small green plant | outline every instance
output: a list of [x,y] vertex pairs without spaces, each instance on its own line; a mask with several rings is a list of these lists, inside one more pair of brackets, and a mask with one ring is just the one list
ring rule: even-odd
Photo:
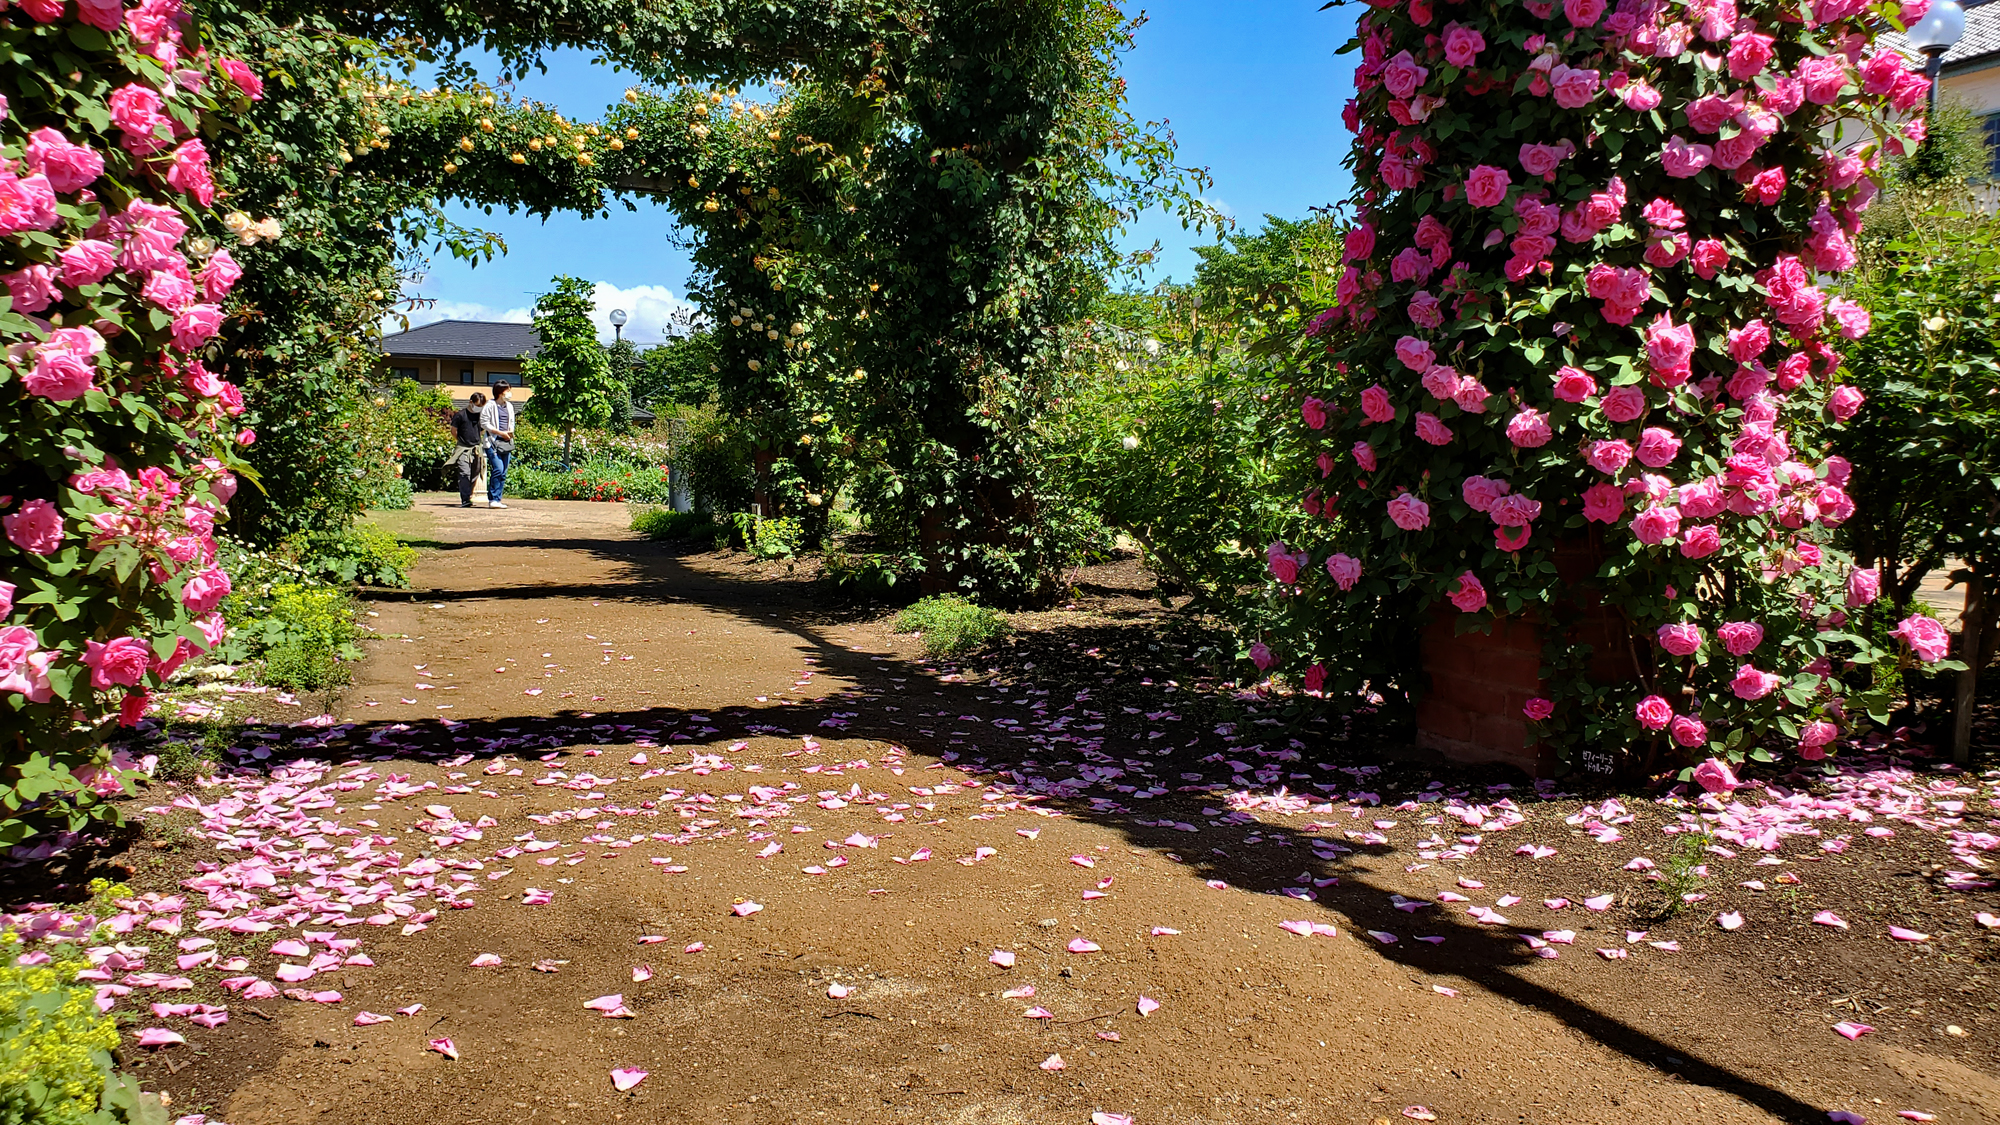
[[1702,879],[1694,870],[1702,864],[1707,849],[1714,841],[1713,836],[1706,831],[1685,833],[1658,872],[1662,875],[1656,887],[1664,899],[1647,917],[1652,921],[1665,921],[1677,916],[1688,905],[1685,896],[1697,890]]
[[919,634],[926,654],[934,657],[960,655],[985,647],[1012,629],[1006,617],[997,611],[977,604],[959,595],[949,594],[923,598],[898,615],[891,626],[894,632]]
[[763,518],[747,513],[737,513],[733,518],[737,538],[749,552],[763,559],[789,558],[796,555],[804,537],[804,530],[797,519],[789,517]]
[[356,523],[340,531],[301,533],[286,539],[284,549],[305,574],[333,583],[400,588],[409,586],[407,571],[416,563],[417,552],[386,530],[364,523]]
[[334,651],[322,645],[288,641],[270,648],[266,654],[263,681],[272,686],[294,691],[317,692],[343,685],[351,680],[351,672]]
[[0,933],[0,1121],[25,1125],[165,1125],[167,1113],[155,1095],[141,1095],[137,1081],[114,1073],[110,1053],[119,1043],[116,1021],[97,1010],[91,989],[72,983],[75,974],[89,964],[70,947],[55,947],[53,961],[33,967],[15,964],[20,938]]
[[710,514],[703,512],[678,512],[658,507],[648,507],[635,510],[631,523],[631,529],[653,540],[713,540],[721,530]]
[[184,731],[184,737],[169,737],[156,746],[158,760],[153,776],[160,781],[183,782],[213,773],[220,761],[222,752],[229,744],[221,726],[212,724],[195,731]]
[[835,550],[825,554],[820,578],[843,593],[875,598],[891,598],[901,594],[905,600],[916,592],[914,579],[920,562],[913,554],[897,553],[851,553]]
[[409,510],[413,507],[414,497],[411,483],[405,477],[388,477],[376,484],[369,499],[369,507],[374,510],[393,511]]

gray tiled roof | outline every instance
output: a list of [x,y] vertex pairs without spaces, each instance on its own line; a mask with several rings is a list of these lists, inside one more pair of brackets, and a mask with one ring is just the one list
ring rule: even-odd
[[[1962,38],[1944,53],[1941,63],[1946,70],[1957,68],[1959,64],[1972,63],[1976,61],[1994,61],[1989,57],[2000,55],[2000,3],[1989,2],[1966,8],[1966,29]],[[1892,32],[1881,36],[1881,42],[1914,59],[1921,57],[1908,47],[1900,34]]]
[[533,325],[497,322],[446,320],[383,337],[382,351],[390,357],[434,357],[464,359],[509,360],[539,352],[539,341]]

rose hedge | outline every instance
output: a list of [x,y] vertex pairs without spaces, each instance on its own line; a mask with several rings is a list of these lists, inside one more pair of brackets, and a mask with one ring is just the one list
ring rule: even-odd
[[[1433,612],[1455,615],[1461,631],[1522,613],[1543,624],[1548,695],[1525,708],[1536,738],[1568,758],[1580,744],[1765,759],[1788,747],[1815,760],[1886,703],[1868,668],[1883,654],[1847,625],[1846,609],[1873,601],[1878,583],[1831,548],[1831,530],[1852,513],[1846,462],[1823,451],[1864,398],[1838,381],[1841,343],[1867,333],[1869,313],[1825,288],[1845,268],[1880,158],[1921,142],[1927,82],[1874,37],[1918,12],[1849,0],[1731,2],[1410,3],[1377,5],[1358,21],[1357,97],[1346,109],[1357,190],[1337,304],[1308,325],[1296,351],[1300,532],[1266,551],[1273,584],[1251,658],[1339,698],[1414,682],[1408,640]],[[1592,598],[1603,598],[1623,635],[1603,654],[1573,639]],[[1905,623],[1908,648],[1927,662],[1943,655],[1928,621]],[[1557,550],[1584,563],[1581,586],[1558,579]]]
[[220,640],[224,627],[215,607],[230,591],[229,577],[215,562],[214,530],[237,486],[237,448],[255,439],[233,421],[243,408],[239,390],[204,367],[227,297],[242,271],[229,247],[189,236],[215,198],[206,142],[224,110],[237,111],[260,93],[259,79],[240,63],[209,53],[174,0],[148,0],[137,8],[43,0],[0,12],[0,71],[10,76],[0,120],[0,329],[5,349],[0,368],[0,629],[0,846],[30,835],[35,819],[62,816],[72,828],[111,812],[101,799],[124,787],[100,750],[102,727],[138,721],[154,688],[181,663]]

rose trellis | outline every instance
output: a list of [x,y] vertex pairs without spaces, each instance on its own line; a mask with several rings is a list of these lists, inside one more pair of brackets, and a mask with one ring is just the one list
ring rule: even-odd
[[[1886,701],[1869,668],[1882,655],[1858,627],[1878,583],[1832,548],[1830,531],[1852,513],[1845,461],[1823,453],[1827,434],[1863,408],[1862,395],[1839,382],[1840,344],[1869,330],[1867,311],[1829,292],[1830,278],[1854,264],[1853,240],[1882,159],[1921,143],[1927,82],[1875,37],[1920,15],[1919,5],[1646,0],[1491,3],[1378,4],[1358,21],[1357,97],[1346,109],[1357,188],[1338,305],[1311,322],[1300,380],[1302,527],[1268,550],[1274,586],[1253,659],[1342,698],[1364,685],[1411,684],[1408,637],[1435,613],[1456,615],[1460,633],[1520,614],[1541,629],[1544,694],[1524,702],[1532,737],[1565,755],[1584,743],[1767,758],[1779,750],[1817,759]],[[1900,626],[1905,649],[1926,662],[1942,658],[1942,629],[1924,617]],[[1613,615],[1618,639],[1585,647],[1574,626],[1585,610]]]
[[0,777],[0,846],[30,833],[27,813],[66,792],[77,798],[60,806],[73,824],[107,808],[95,799],[121,790],[122,778],[102,765],[101,727],[143,716],[152,690],[192,655],[220,640],[224,627],[217,607],[231,585],[215,561],[214,529],[237,485],[235,450],[255,437],[233,421],[243,408],[239,390],[204,367],[204,350],[222,325],[222,303],[244,271],[236,258],[277,232],[242,215],[234,248],[191,236],[218,191],[204,140],[218,107],[261,96],[261,79],[242,63],[213,56],[195,38],[176,0],[148,0],[134,9],[113,3],[30,0],[0,13],[0,64],[12,77],[0,109],[0,328],[6,349],[0,374],[0,637],[0,735],[8,744]]

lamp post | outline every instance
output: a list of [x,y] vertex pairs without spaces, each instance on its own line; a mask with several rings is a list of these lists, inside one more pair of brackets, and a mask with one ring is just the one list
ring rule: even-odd
[[[613,309],[609,315],[609,321],[614,328],[615,342],[622,342],[622,329],[629,319],[628,315],[623,309]],[[1963,23],[1963,17],[1961,13],[1960,20],[1961,30]],[[1942,1],[1950,4],[1953,0],[1943,0]]]
[[1935,110],[1937,96],[1937,86],[1943,55],[1963,37],[1966,27],[1966,10],[1957,0],[1934,0],[1924,17],[1905,31],[1904,37],[1907,43],[1926,57],[1926,75],[1930,82],[1928,109]]

